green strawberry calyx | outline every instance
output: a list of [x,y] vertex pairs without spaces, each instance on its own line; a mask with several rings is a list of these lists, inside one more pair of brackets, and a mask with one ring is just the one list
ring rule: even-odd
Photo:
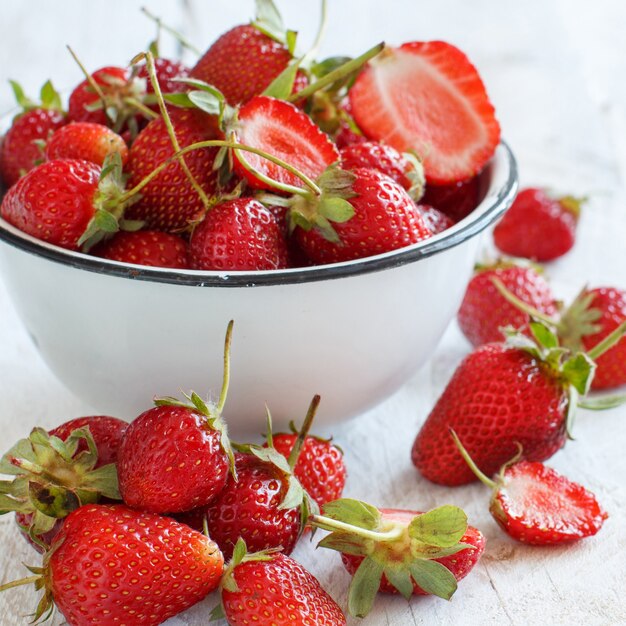
[[9,80],[15,99],[21,110],[16,117],[20,117],[23,113],[37,109],[42,109],[56,111],[61,113],[65,113],[63,108],[60,94],[54,87],[50,80],[46,81],[41,88],[39,96],[39,103],[26,95],[23,88],[17,81]]
[[173,397],[162,397],[154,399],[154,405],[159,406],[178,406],[199,413],[206,418],[206,424],[208,428],[220,432],[220,445],[228,459],[230,472],[235,480],[237,478],[234,459],[233,446],[228,436],[227,426],[222,416],[227,397],[230,380],[230,363],[233,325],[235,321],[231,320],[227,327],[224,345],[223,370],[223,380],[219,400],[215,403],[209,400],[204,400],[194,391],[184,395],[186,402]]
[[[13,480],[0,481],[0,515],[14,511],[32,516],[27,532],[34,542],[39,543],[37,536],[51,530],[58,519],[66,517],[69,513],[83,505],[97,502],[102,497],[120,500],[116,468],[113,463],[95,469],[98,459],[97,448],[89,427],[73,430],[65,442],[41,428],[34,428],[28,437],[17,442],[0,460],[0,473],[13,476]],[[80,444],[86,444],[87,450],[79,450]]]
[[355,573],[350,585],[348,603],[350,613],[357,617],[364,617],[370,611],[383,576],[408,600],[413,593],[414,582],[427,593],[448,599],[453,595],[457,587],[456,578],[445,566],[435,560],[475,547],[460,541],[467,531],[467,515],[457,506],[445,505],[424,513],[415,515],[408,523],[385,517],[376,507],[358,500],[344,498],[326,504],[323,508],[323,515],[312,515],[308,522],[315,528],[330,531],[317,545],[349,555],[364,557]]

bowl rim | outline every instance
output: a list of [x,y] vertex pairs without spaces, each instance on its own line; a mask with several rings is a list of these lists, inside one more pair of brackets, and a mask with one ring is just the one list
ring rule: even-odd
[[495,194],[488,193],[471,214],[446,231],[415,244],[389,252],[356,260],[332,264],[279,270],[223,272],[219,271],[183,270],[142,266],[123,263],[64,249],[27,235],[0,217],[0,240],[33,255],[77,269],[135,280],[200,287],[240,287],[271,286],[315,282],[371,273],[405,265],[434,255],[459,245],[484,230],[499,218],[513,201],[518,187],[518,173],[516,160],[508,144],[502,139],[490,164],[496,159],[505,169],[506,180]]

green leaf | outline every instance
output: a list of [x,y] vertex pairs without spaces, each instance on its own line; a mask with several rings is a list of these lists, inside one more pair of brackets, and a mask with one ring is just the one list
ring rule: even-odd
[[264,91],[263,95],[279,99],[286,100],[292,93],[295,80],[299,67],[299,63],[291,63],[276,77]]
[[292,30],[287,30],[285,37],[285,43],[290,54],[294,57],[297,40],[297,32]]
[[211,413],[209,408],[205,402],[197,393],[192,391],[191,394],[190,399],[193,405],[202,415],[206,416],[210,416]]
[[359,556],[365,556],[368,554],[364,539],[350,533],[346,533],[335,531],[320,540],[316,547],[321,547],[334,550],[342,553]]
[[407,601],[410,599],[413,593],[413,584],[410,573],[404,566],[396,567],[389,566],[384,568],[384,573],[390,584],[400,592]]
[[337,197],[328,197],[322,196],[319,205],[318,211],[330,221],[338,223],[343,223],[349,220],[353,217],[355,212],[354,208],[347,200]]
[[291,474],[291,470],[285,457],[274,449],[272,448],[265,448],[257,446],[250,446],[250,452],[260,459],[260,460],[268,462],[276,466],[286,474]]
[[315,225],[322,236],[328,241],[332,243],[339,244],[341,243],[339,236],[333,227],[328,219],[322,215],[318,214],[315,217]]
[[216,621],[221,620],[226,618],[223,606],[220,602],[212,609],[209,615],[209,621]]
[[326,503],[323,507],[323,515],[332,519],[363,528],[369,530],[374,530],[379,527],[381,520],[381,514],[377,508],[367,503],[355,499],[343,498]]
[[18,82],[13,80],[9,80],[9,81],[17,103],[22,109],[27,110],[37,107],[34,101],[27,97],[22,87]]
[[195,106],[208,114],[220,116],[223,111],[223,101],[222,101],[212,93],[205,91],[192,91],[187,94],[189,99]]
[[0,494],[0,515],[6,514],[12,512],[22,512],[27,513],[31,511],[32,507],[27,503],[13,498],[7,495]]
[[578,401],[578,406],[585,409],[592,410],[605,410],[614,408],[626,403],[626,394],[619,394],[615,395],[609,395],[590,398],[585,398]]
[[565,378],[581,395],[585,395],[589,390],[593,377],[597,365],[584,353],[578,353],[563,364],[562,369],[562,373]]
[[36,462],[36,458],[32,446],[31,441],[27,438],[19,440],[0,460],[0,473],[10,475],[18,475],[23,473],[23,470],[11,463],[11,459],[25,459],[32,462]]
[[51,484],[43,484],[33,481],[29,482],[29,493],[31,502],[35,508],[45,515],[54,518],[62,518],[67,516],[71,512],[77,509],[81,504],[75,493],[69,489]]
[[118,220],[111,213],[107,211],[102,209],[98,209],[95,213],[94,218],[95,222],[94,223],[97,229],[104,232],[111,233],[116,233],[119,229]]
[[427,593],[449,600],[457,589],[457,582],[453,574],[444,566],[436,561],[423,559],[419,559],[409,565],[412,576],[416,583],[420,587]]
[[348,608],[351,615],[361,618],[365,617],[370,611],[379,588],[383,572],[383,566],[370,557],[366,557],[361,563],[355,573],[349,587],[348,604]]
[[539,344],[541,346],[548,349],[557,348],[559,345],[557,336],[543,323],[535,321],[531,321],[529,325],[532,334]]
[[86,475],[83,481],[84,487],[97,492],[103,496],[115,500],[122,500],[119,490],[117,470],[115,464],[111,463],[94,470]]
[[40,95],[41,102],[44,108],[60,111],[62,110],[62,105],[61,98],[50,80],[47,80],[41,88]]
[[290,476],[287,493],[278,508],[281,510],[289,510],[298,507],[302,504],[304,496],[304,490],[298,480],[294,476]]
[[318,79],[326,75],[352,60],[352,57],[342,56],[338,56],[334,57],[331,57],[313,65],[311,71]]
[[231,561],[235,566],[241,563],[246,555],[247,551],[247,547],[244,538],[239,537],[234,547]]
[[253,24],[256,28],[271,38],[279,42],[284,43],[286,38],[285,27],[280,13],[272,0],[256,0],[256,17]]
[[453,555],[464,550],[469,549],[474,550],[475,546],[464,543],[458,543],[450,547],[440,548],[433,546],[428,546],[420,547],[416,552],[416,556],[431,560]]
[[428,512],[417,516],[410,523],[408,532],[411,537],[426,544],[443,548],[450,547],[458,543],[467,530],[467,517],[464,511],[458,507],[450,505],[444,505]]
[[192,108],[195,106],[189,97],[189,93],[171,93],[167,94],[163,94],[163,97],[166,102],[178,107],[185,108]]

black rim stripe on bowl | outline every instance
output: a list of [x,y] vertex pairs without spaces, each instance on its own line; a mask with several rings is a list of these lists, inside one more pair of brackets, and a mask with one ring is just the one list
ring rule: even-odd
[[409,247],[381,255],[338,264],[294,269],[257,272],[208,272],[189,270],[171,270],[121,264],[80,253],[75,253],[10,232],[0,226],[0,240],[27,252],[73,268],[114,276],[137,280],[202,287],[225,287],[270,286],[321,281],[385,270],[404,265],[459,245],[486,228],[499,218],[512,202],[517,190],[517,167],[515,159],[508,145],[503,141],[501,145],[509,168],[507,180],[493,197],[483,199],[482,204],[489,202],[487,206],[481,206],[481,215],[476,219],[467,219],[460,227]]

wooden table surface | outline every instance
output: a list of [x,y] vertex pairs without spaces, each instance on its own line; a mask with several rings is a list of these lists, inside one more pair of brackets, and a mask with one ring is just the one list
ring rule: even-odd
[[[626,6],[622,0],[533,0],[528,2],[439,0],[430,3],[394,0],[383,4],[368,0],[329,2],[332,22],[321,54],[357,53],[379,40],[395,43],[412,40],[445,39],[462,47],[479,68],[498,111],[504,134],[518,157],[522,185],[537,184],[589,197],[575,250],[547,269],[559,296],[568,297],[584,284],[626,286],[626,36]],[[449,502],[464,507],[472,523],[482,529],[488,539],[486,554],[449,603],[435,598],[415,598],[409,603],[398,597],[379,597],[371,615],[360,622],[364,626],[430,624],[572,624],[601,625],[626,624],[626,605],[624,599],[626,536],[626,408],[595,414],[581,410],[575,426],[575,438],[549,464],[593,490],[611,515],[599,535],[566,548],[540,549],[516,544],[501,533],[487,512],[488,492],[478,484],[451,490],[430,484],[417,474],[409,460],[410,444],[457,363],[470,349],[453,322],[432,360],[397,394],[362,417],[336,428],[335,437],[345,450],[349,476],[345,494],[385,506],[427,509]],[[140,0],[100,3],[69,0],[59,3],[31,0],[0,3],[0,114],[12,109],[6,78],[20,78],[31,93],[49,76],[66,91],[81,78],[63,46],[70,42],[91,69],[126,61],[146,45],[154,29],[139,13]],[[47,427],[93,410],[65,390],[48,371],[23,328],[0,281],[0,428],[5,448],[37,424]],[[221,32],[252,15],[252,1],[163,0],[146,3],[152,10],[186,32],[202,49]],[[345,606],[349,578],[336,555],[317,549],[304,539],[293,555],[312,571],[341,606]],[[35,555],[17,534],[11,515],[0,518],[0,580],[7,581],[25,574],[20,562],[36,563]],[[1,626],[26,624],[36,596],[31,590],[19,589],[0,595]],[[308,3],[281,1],[288,24],[300,30],[303,44],[313,37],[318,9]],[[213,597],[167,623],[171,626],[206,624]],[[166,53],[175,50],[172,42],[165,42]]]

